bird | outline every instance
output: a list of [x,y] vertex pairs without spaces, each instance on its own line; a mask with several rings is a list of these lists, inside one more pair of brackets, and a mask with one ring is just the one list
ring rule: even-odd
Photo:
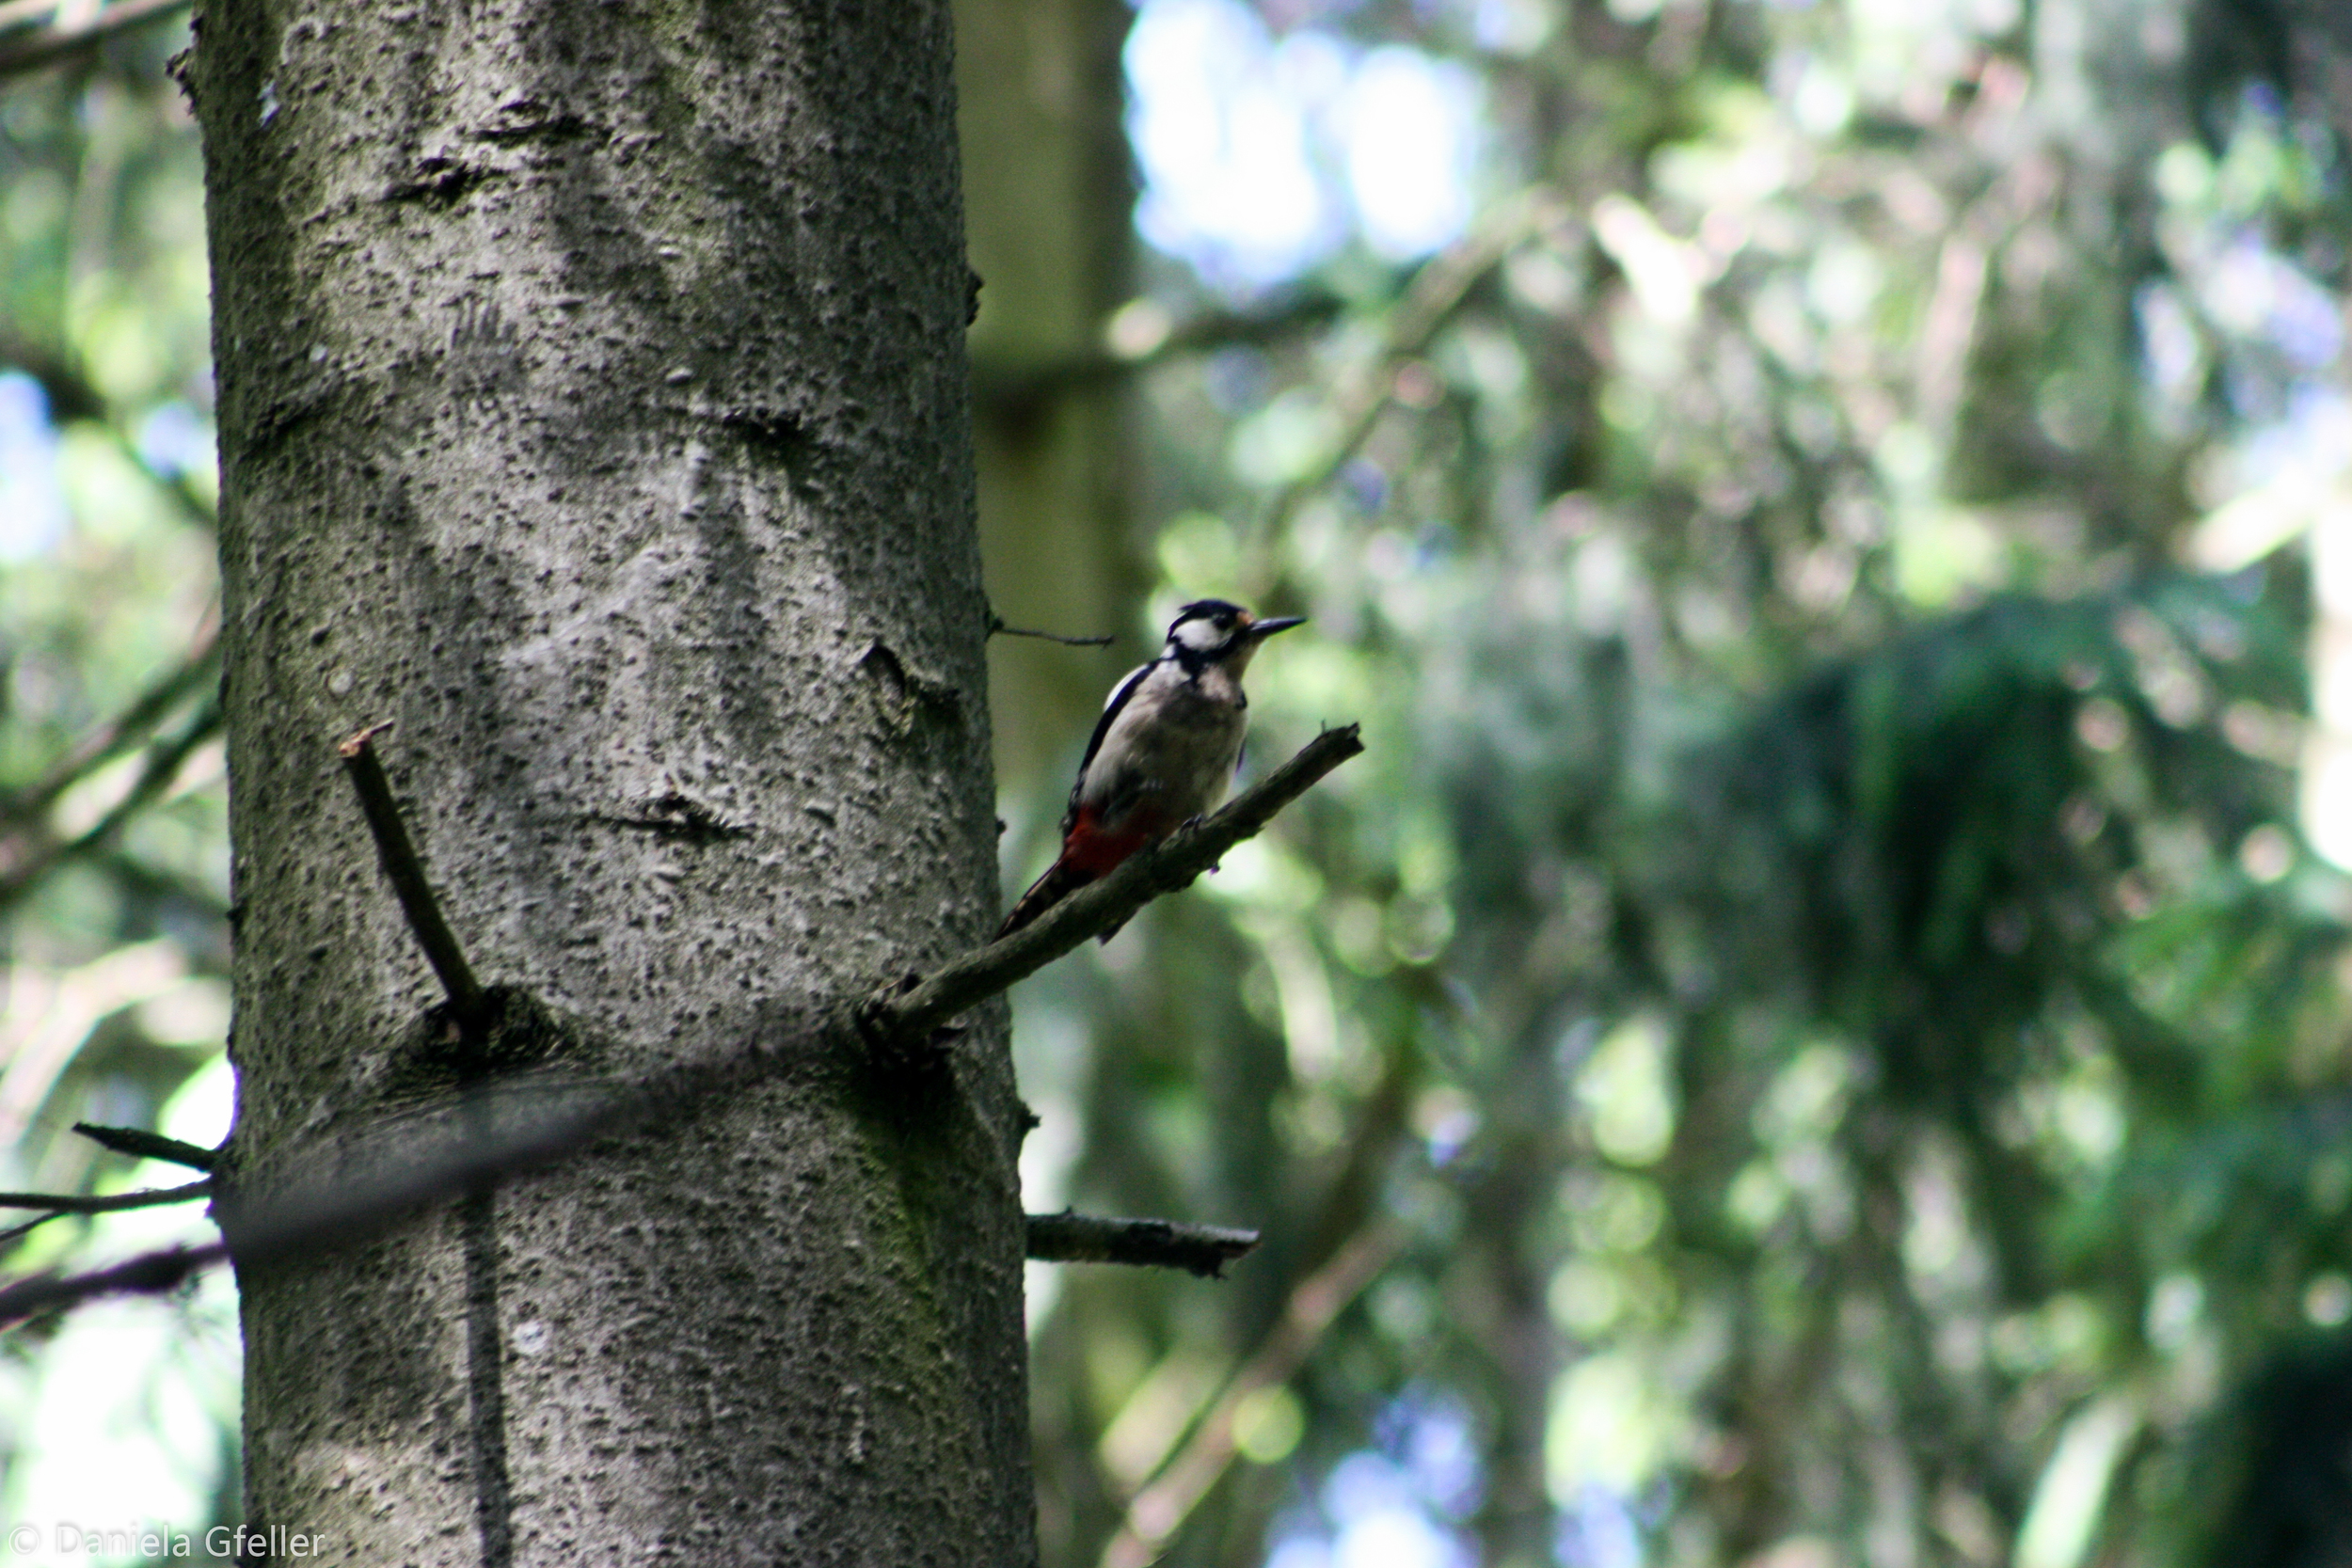
[[[1052,866],[1016,901],[997,934],[1000,939],[1028,925],[1070,894],[1103,877],[1142,848],[1207,814],[1220,802],[1240,762],[1248,720],[1242,675],[1263,640],[1304,623],[1305,617],[1259,618],[1233,603],[1212,598],[1186,603],[1178,610],[1159,657],[1129,673],[1111,691],[1083,756],[1063,820],[1063,847]],[[1114,927],[1100,938],[1106,943],[1120,927]]]

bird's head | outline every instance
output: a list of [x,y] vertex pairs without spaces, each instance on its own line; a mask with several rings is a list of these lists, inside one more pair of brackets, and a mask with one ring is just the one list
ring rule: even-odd
[[1193,667],[1220,663],[1238,677],[1263,639],[1304,623],[1305,617],[1258,618],[1243,608],[1223,600],[1202,599],[1183,606],[1168,632],[1167,655]]

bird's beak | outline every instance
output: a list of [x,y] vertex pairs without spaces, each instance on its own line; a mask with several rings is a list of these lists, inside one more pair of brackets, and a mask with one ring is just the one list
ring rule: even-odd
[[1248,629],[1253,638],[1262,639],[1304,624],[1307,617],[1284,617],[1253,621]]

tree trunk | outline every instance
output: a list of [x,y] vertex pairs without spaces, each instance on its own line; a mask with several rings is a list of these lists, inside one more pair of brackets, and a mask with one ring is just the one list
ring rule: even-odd
[[187,75],[206,136],[223,478],[221,538],[235,879],[238,1112],[227,1179],[251,1202],[392,1111],[443,1100],[484,1064],[438,1044],[436,985],[388,894],[332,746],[362,723],[396,721],[381,746],[434,880],[485,981],[548,1018],[548,1069],[620,1077],[762,1047],[786,1066],[771,1084],[331,1256],[243,1271],[248,1520],[321,1536],[329,1560],[389,1563],[693,1561],[1016,1564],[1032,1560],[1014,1100],[999,1004],[954,1043],[948,1093],[901,1095],[818,1026],[846,998],[983,939],[996,911],[992,787],[962,337],[967,318],[946,0],[871,6],[211,1]]

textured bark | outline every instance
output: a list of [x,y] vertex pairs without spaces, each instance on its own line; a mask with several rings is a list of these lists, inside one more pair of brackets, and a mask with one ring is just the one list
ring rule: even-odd
[[[793,1064],[773,1085],[422,1219],[359,1250],[244,1272],[248,1517],[325,1537],[328,1560],[389,1563],[699,1561],[1019,1564],[1034,1558],[1021,1323],[1017,1120],[999,1004],[967,1020],[946,1083],[916,1094],[878,1080],[816,1018],[986,937],[996,908],[991,774],[962,336],[967,317],[946,5],[211,0],[187,76],[206,140],[223,471],[222,541],[236,904],[238,1120],[223,1180],[264,1192],[393,1109],[434,1101],[501,1057],[613,1074],[761,1045]],[[333,750],[341,735],[389,719],[383,756],[452,923],[486,987],[552,1022],[473,1049],[443,1043],[433,981],[385,886]]]

